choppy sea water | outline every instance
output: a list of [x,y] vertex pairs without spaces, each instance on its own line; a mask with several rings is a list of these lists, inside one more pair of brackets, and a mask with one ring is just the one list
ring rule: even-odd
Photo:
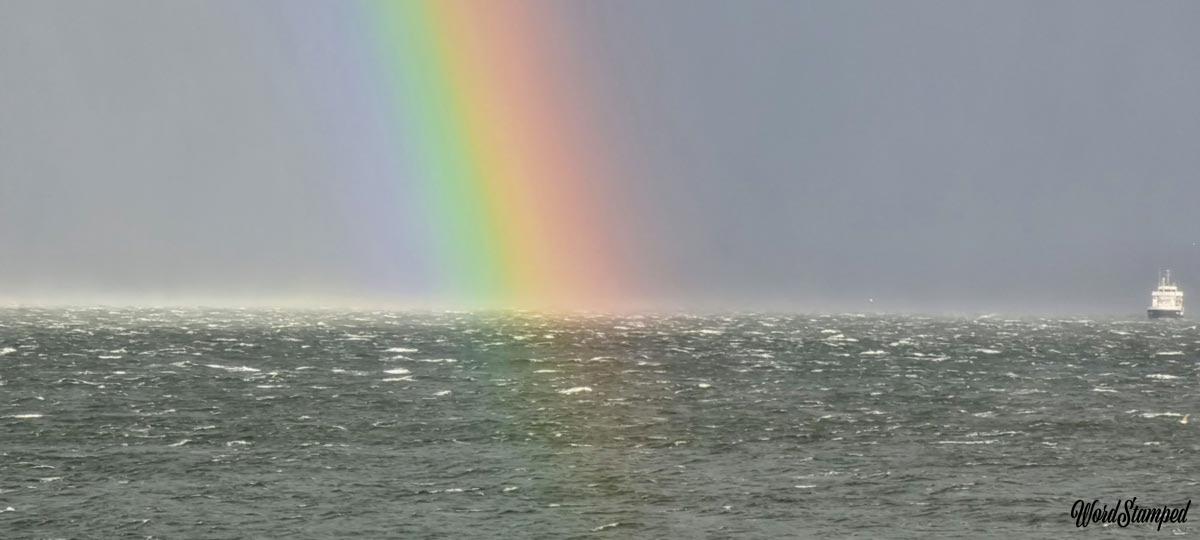
[[[1200,330],[1190,322],[863,316],[542,316],[516,313],[434,314],[206,310],[10,309],[0,311],[0,536],[5,538],[642,537],[1057,537],[1076,530],[1068,512],[1076,499],[1139,498],[1140,503],[1178,505],[1200,493],[1200,422],[1197,389]],[[1133,525],[1134,531],[1091,525],[1090,533],[1151,533],[1154,526]],[[1164,525],[1161,534],[1195,534],[1194,523]]]

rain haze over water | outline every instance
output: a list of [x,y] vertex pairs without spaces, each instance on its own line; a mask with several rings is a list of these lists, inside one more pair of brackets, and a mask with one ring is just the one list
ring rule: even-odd
[[[1192,146],[1200,136],[1199,4],[1188,2],[754,2],[617,0],[611,2],[551,3],[562,32],[570,36],[602,131],[614,135],[594,150],[624,174],[605,179],[619,221],[631,225],[637,238],[619,254],[631,278],[624,303],[641,307],[771,308],[807,311],[929,311],[1133,314],[1142,308],[1159,267],[1172,267],[1186,291],[1200,269],[1195,202],[1200,199],[1200,155]],[[412,223],[415,180],[377,156],[329,151],[365,144],[364,135],[345,123],[350,113],[344,63],[321,63],[328,37],[296,38],[297,25],[332,5],[320,2],[49,2],[18,0],[0,4],[0,119],[0,298],[20,301],[245,304],[437,304],[428,276],[429,234]],[[367,182],[372,170],[392,175]]]

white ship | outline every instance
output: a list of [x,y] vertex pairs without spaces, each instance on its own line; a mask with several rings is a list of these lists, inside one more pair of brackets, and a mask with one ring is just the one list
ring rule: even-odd
[[1164,274],[1160,275],[1160,280],[1158,286],[1152,293],[1151,305],[1147,312],[1150,319],[1165,318],[1180,318],[1184,315],[1183,292],[1171,281],[1170,271],[1166,270]]

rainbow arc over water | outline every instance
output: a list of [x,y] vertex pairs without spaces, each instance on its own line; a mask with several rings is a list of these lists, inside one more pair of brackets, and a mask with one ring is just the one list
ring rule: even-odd
[[616,251],[621,224],[614,218],[610,179],[617,173],[602,154],[603,136],[595,126],[585,71],[571,59],[573,42],[563,34],[552,3],[523,0],[363,0],[358,6],[370,49],[365,76],[375,84],[398,147],[396,181],[412,183],[425,211],[440,295],[461,304],[489,307],[561,307],[602,305],[620,289],[624,277]]

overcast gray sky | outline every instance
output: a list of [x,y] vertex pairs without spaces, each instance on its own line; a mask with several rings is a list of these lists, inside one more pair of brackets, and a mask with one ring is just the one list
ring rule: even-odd
[[[1200,251],[1195,208],[1200,200],[1200,2],[983,2],[955,1],[767,2],[609,0],[558,4],[579,58],[591,73],[611,153],[631,176],[611,180],[638,226],[644,251],[634,253],[635,296],[655,304],[787,309],[1135,313],[1144,308],[1159,267],[1171,266],[1186,291],[1200,291]],[[415,260],[412,271],[371,272],[382,246],[420,243],[402,231],[381,232],[378,239],[350,229],[342,183],[312,151],[312,131],[291,99],[312,75],[276,69],[296,54],[295,20],[336,8],[333,2],[261,2],[247,9],[234,2],[62,1],[5,0],[0,12],[0,298],[24,301],[121,299],[392,298],[420,295],[428,279]]]

